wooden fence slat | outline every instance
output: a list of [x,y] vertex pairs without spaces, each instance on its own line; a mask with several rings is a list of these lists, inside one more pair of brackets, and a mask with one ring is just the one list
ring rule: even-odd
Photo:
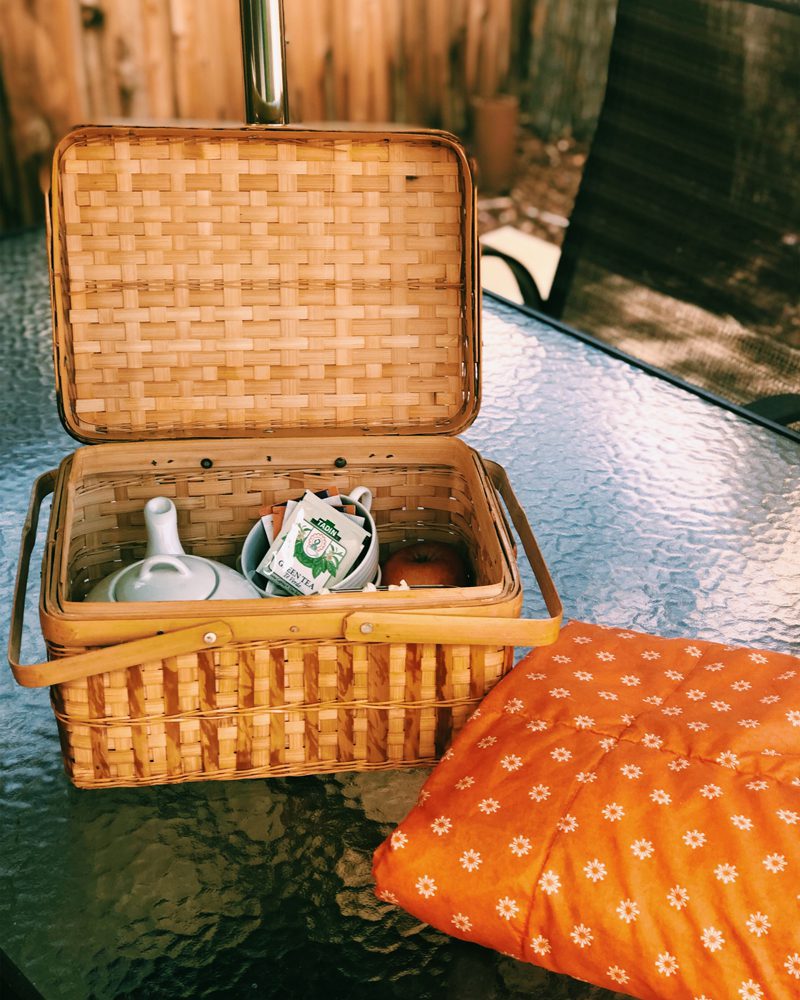
[[[591,128],[600,105],[616,0],[595,0],[588,4],[566,4],[559,0],[285,0],[285,9],[290,113],[293,120],[396,121],[466,130],[469,96],[490,97],[503,90],[517,94],[538,130],[546,136]],[[82,121],[110,121],[120,115],[152,119],[183,118],[243,120],[243,91],[238,0],[96,0],[102,17],[81,21],[82,0],[0,0],[4,11],[0,48],[8,106],[5,145],[15,150],[19,176],[34,176],[59,138],[73,124]]]

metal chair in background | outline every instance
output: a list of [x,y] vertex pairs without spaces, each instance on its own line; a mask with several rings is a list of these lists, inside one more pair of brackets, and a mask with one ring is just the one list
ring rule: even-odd
[[754,411],[786,425],[800,419],[800,61],[800,2],[721,0],[620,0],[609,66],[607,91],[546,312],[643,360],[742,405],[754,403]]

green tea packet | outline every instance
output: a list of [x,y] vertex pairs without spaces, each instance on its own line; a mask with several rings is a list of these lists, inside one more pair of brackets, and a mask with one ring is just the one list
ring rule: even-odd
[[361,553],[368,532],[353,522],[346,513],[330,505],[310,491],[306,491],[303,497],[285,518],[281,530],[257,569],[259,573],[291,594],[303,596],[331,587],[345,578]]

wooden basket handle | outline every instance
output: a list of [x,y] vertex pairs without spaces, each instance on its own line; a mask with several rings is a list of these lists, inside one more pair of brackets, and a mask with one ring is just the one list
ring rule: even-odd
[[497,463],[483,460],[493,484],[505,503],[529,561],[550,617],[539,619],[523,619],[471,616],[457,616],[432,612],[408,613],[381,613],[357,612],[346,616],[344,624],[344,638],[369,642],[406,642],[532,646],[552,644],[558,636],[563,616],[563,609],[561,601],[523,509],[516,498],[505,470]]
[[41,505],[43,501],[54,489],[57,470],[49,470],[35,481],[22,535],[20,554],[14,591],[8,648],[8,659],[13,674],[18,683],[25,687],[42,687],[65,682],[112,670],[122,669],[151,660],[190,653],[203,648],[214,648],[231,641],[234,632],[226,622],[215,621],[171,632],[46,662],[26,665],[20,662],[20,652],[30,560],[35,543]]
[[[535,646],[550,644],[557,638],[562,618],[562,605],[525,515],[514,494],[504,470],[493,462],[485,462],[490,478],[504,501],[519,535],[551,617],[542,619],[523,619],[449,615],[433,612],[368,613],[356,612],[343,617],[342,634],[346,640],[366,642],[404,642]],[[14,591],[8,649],[8,660],[15,679],[23,687],[45,687],[115,670],[125,669],[146,662],[221,647],[235,638],[233,625],[225,621],[215,620],[162,634],[99,648],[75,655],[27,665],[19,661],[30,560],[34,546],[42,501],[54,490],[56,471],[50,470],[35,481],[23,531],[17,574]],[[263,640],[280,644],[293,640],[273,633]]]

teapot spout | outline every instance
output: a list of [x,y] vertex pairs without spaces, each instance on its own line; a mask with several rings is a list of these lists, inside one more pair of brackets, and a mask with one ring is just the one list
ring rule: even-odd
[[147,537],[146,559],[158,555],[185,555],[178,532],[177,512],[173,501],[166,497],[157,497],[149,500],[145,505],[144,514]]

